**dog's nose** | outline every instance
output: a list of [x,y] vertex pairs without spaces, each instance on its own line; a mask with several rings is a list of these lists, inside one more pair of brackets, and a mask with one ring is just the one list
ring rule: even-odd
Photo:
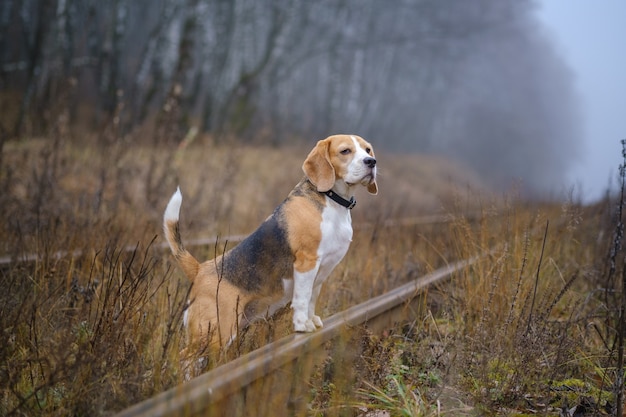
[[376,165],[376,159],[371,157],[366,157],[363,161],[364,163],[367,167],[372,168]]

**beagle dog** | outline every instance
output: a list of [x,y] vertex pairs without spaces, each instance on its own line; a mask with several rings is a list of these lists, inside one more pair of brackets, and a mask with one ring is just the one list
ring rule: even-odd
[[164,232],[174,257],[192,284],[185,319],[188,335],[188,346],[184,352],[198,352],[208,348],[213,352],[231,342],[238,331],[256,319],[271,315],[291,301],[294,330],[298,332],[312,332],[324,325],[315,311],[315,306],[322,284],[347,252],[353,234],[350,211],[356,203],[352,191],[359,185],[365,186],[370,194],[378,194],[376,161],[372,146],[358,135],[335,135],[319,141],[307,157],[302,166],[305,176],[259,228],[231,250],[214,259],[199,263],[183,246],[179,229],[179,216],[182,198],[179,188],[171,198],[164,213]]

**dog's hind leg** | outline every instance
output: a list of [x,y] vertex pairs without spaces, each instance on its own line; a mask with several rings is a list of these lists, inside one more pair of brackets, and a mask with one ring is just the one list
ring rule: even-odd
[[283,279],[283,296],[277,301],[271,304],[268,311],[269,316],[273,316],[277,311],[284,307],[292,300],[293,294],[293,287],[294,283],[293,279]]

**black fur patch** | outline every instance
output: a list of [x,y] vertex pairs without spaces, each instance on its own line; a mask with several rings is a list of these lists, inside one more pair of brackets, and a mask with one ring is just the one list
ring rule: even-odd
[[295,198],[305,197],[322,213],[324,206],[324,197],[319,193],[314,185],[305,177],[296,186],[285,200],[277,207],[272,215],[254,232],[229,252],[224,255],[222,262],[217,265],[217,274],[243,290],[250,292],[275,293],[282,291],[282,278],[293,278],[293,272],[295,257],[289,245],[287,234],[287,225],[283,208]]
[[286,234],[286,225],[281,212],[282,205],[275,210],[272,216],[260,225],[258,229],[224,256],[222,263],[217,266],[217,273],[235,285],[249,292],[257,292],[263,289],[275,292],[282,290],[282,278],[290,278],[293,274],[293,264],[295,259],[290,249]]

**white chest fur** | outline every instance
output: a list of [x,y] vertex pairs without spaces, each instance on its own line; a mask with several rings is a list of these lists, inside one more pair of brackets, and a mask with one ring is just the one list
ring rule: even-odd
[[321,228],[322,236],[318,252],[318,258],[320,262],[320,271],[317,276],[323,280],[341,260],[346,253],[352,240],[353,232],[351,220],[350,210],[343,207],[328,199],[327,204],[322,213],[322,217]]

